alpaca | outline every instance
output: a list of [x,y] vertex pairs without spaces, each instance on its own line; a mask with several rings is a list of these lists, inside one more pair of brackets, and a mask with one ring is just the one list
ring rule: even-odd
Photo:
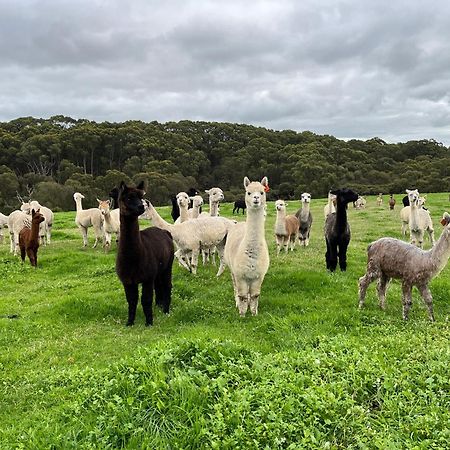
[[176,197],[179,210],[179,216],[175,221],[175,223],[182,223],[188,220],[189,220],[189,215],[188,211],[191,200],[188,194],[184,192],[179,192]]
[[103,216],[104,222],[103,226],[104,228],[104,237],[105,235],[104,244],[105,250],[108,252],[111,246],[112,236],[113,233],[116,234],[116,242],[120,241],[119,240],[120,232],[120,212],[118,208],[110,210],[111,200],[101,200],[97,199],[99,204],[98,208]]
[[34,210],[40,209],[41,214],[43,214],[45,221],[43,222],[44,226],[45,233],[45,237],[42,241],[44,245],[51,244],[51,235],[53,224],[54,219],[54,215],[51,209],[47,207],[40,205],[38,201],[34,200],[29,203],[31,209],[36,209]]
[[402,202],[404,206],[404,207],[409,206],[409,200],[408,195],[407,195],[402,198]]
[[227,234],[230,229],[235,225],[235,222],[223,217],[212,217],[208,216],[186,221],[182,223],[168,224],[158,213],[151,203],[145,203],[147,216],[153,223],[156,226],[170,232],[178,248],[175,255],[180,264],[195,275],[197,270],[199,251],[209,250],[217,246],[220,260],[220,265],[216,276],[220,276],[224,269],[223,255],[223,251]]
[[256,315],[258,311],[258,306],[262,283],[269,267],[270,262],[264,227],[265,221],[266,191],[268,184],[267,176],[263,178],[261,182],[252,182],[245,176],[244,181],[246,207],[246,222],[236,224],[228,233],[225,248],[225,262],[230,269],[233,284],[235,301],[241,317],[244,317],[249,307],[252,315]]
[[[33,202],[38,204],[32,208],[31,205],[32,202],[28,202],[22,201],[22,203],[20,207],[20,210],[29,216],[30,224],[31,222],[31,213],[32,209],[36,209],[40,209],[41,207],[38,202]],[[47,225],[45,219],[44,221],[40,223],[39,232],[39,238],[40,244],[41,244],[45,245],[46,241],[47,229]],[[44,216],[45,218],[45,215],[42,210],[41,212]]]
[[386,291],[391,278],[402,279],[402,287],[403,320],[408,320],[408,315],[412,302],[412,287],[416,286],[425,302],[427,307],[430,320],[434,321],[432,298],[431,292],[428,285],[433,278],[438,275],[446,265],[450,256],[450,217],[449,213],[444,213],[441,224],[445,227],[440,237],[432,249],[425,251],[395,238],[382,238],[368,245],[368,260],[366,274],[359,279],[359,308],[363,308],[367,288],[372,281],[378,279],[377,289],[380,307],[385,310]]
[[389,202],[389,206],[390,210],[394,210],[394,209],[396,202],[395,197],[394,199],[393,194],[390,194]]
[[4,215],[5,214],[0,213],[0,243],[3,243],[4,241],[3,228],[6,228],[8,223],[8,216]]
[[304,246],[308,246],[309,244],[310,232],[313,220],[310,210],[311,194],[307,193],[303,193],[301,196],[301,202],[302,206],[295,215],[299,221],[299,234],[300,244]]
[[407,190],[410,206],[404,208],[409,208],[409,226],[411,239],[411,243],[415,244],[422,248],[423,244],[423,240],[425,229],[429,234],[431,244],[434,245],[434,232],[431,217],[428,211],[422,208],[423,202],[419,196],[418,189],[414,190]]
[[357,209],[365,209],[366,205],[367,202],[365,198],[361,196],[358,196],[358,198],[354,203],[354,207]]
[[347,220],[347,207],[348,203],[356,201],[359,195],[350,189],[339,189],[331,192],[336,195],[336,212],[327,216],[325,223],[325,237],[327,249],[326,254],[326,265],[327,269],[333,272],[336,268],[339,257],[339,264],[341,271],[345,271],[347,266],[347,248],[349,244],[351,236],[350,226]]
[[336,196],[330,193],[329,191],[328,196],[328,202],[324,207],[324,214],[325,220],[329,214],[335,213],[336,209],[335,210],[336,202]]
[[209,215],[214,217],[215,216],[219,216],[220,202],[224,200],[224,195],[222,189],[218,188],[219,187],[215,187],[204,191],[209,195],[209,214],[207,213],[202,213],[202,216]]
[[144,183],[142,182],[135,188],[129,187],[122,181],[119,190],[120,228],[120,235],[118,251],[116,261],[116,272],[123,285],[128,305],[128,314],[127,327],[134,324],[139,296],[139,284],[142,284],[141,304],[146,318],[146,326],[151,326],[153,322],[152,304],[153,300],[153,289],[155,292],[156,304],[162,307],[164,313],[168,314],[171,300],[172,278],[172,265],[174,257],[173,241],[169,232],[155,227],[151,227],[141,231],[139,229],[138,217],[144,213],[144,207],[142,200],[144,193]]
[[[174,222],[177,220],[180,215],[180,212],[179,207],[177,201],[177,197],[173,195],[171,198],[172,208],[171,215]],[[193,197],[199,194],[197,190],[194,188],[190,188],[187,192],[187,194],[191,197]],[[192,206],[191,203],[190,206]]]
[[37,210],[32,209],[31,214],[32,217],[31,222],[31,229],[26,227],[21,230],[19,234],[19,244],[21,255],[22,262],[26,261],[25,260],[25,255],[27,254],[30,261],[31,265],[36,268],[37,266],[37,254],[39,246],[39,226],[46,218],[41,214],[39,209]]
[[103,229],[103,218],[102,214],[98,208],[91,208],[83,211],[82,205],[82,201],[85,197],[81,193],[77,192],[73,195],[76,205],[76,214],[75,223],[79,228],[82,234],[83,240],[83,247],[86,247],[88,243],[87,235],[88,227],[94,227],[95,241],[93,247],[94,248],[97,246],[99,239],[103,239],[104,234]]
[[282,200],[277,200],[275,203],[276,213],[277,215],[275,225],[275,233],[277,249],[277,255],[278,257],[283,246],[287,254],[289,245],[292,252],[298,239],[300,221],[295,215],[286,215],[286,208],[287,204]]
[[239,214],[239,210],[242,209],[242,214],[245,214],[246,206],[245,200],[243,199],[239,199],[234,202],[233,214],[237,213],[238,214]]
[[383,201],[383,197],[382,195],[384,194],[380,193],[379,194],[376,200],[377,207],[378,206],[382,206]]
[[118,203],[119,189],[116,187],[115,187],[111,189],[111,190],[108,194],[110,201],[110,209],[113,210],[119,208]]
[[199,217],[204,201],[203,203],[203,199],[200,195],[196,195],[192,197],[190,197],[190,199],[192,203],[192,207],[188,209],[188,213],[189,219],[194,219]]
[[10,253],[13,253],[15,257],[19,250],[19,233],[24,227],[31,228],[31,216],[20,210],[14,210],[8,217],[8,226],[10,238]]

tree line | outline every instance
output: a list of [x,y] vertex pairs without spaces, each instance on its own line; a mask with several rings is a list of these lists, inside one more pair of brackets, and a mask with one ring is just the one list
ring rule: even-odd
[[432,139],[390,144],[378,138],[344,141],[329,135],[318,135],[309,131],[297,132],[290,130],[276,131],[244,124],[192,121],[187,120],[167,123],[132,121],[118,123],[77,120],[64,116],[54,116],[48,119],[26,117],[0,123],[0,211],[7,212],[17,208],[17,192],[24,197],[33,190],[33,197],[55,210],[74,210],[73,193],[78,190],[86,196],[85,207],[96,206],[95,198],[106,198],[109,191],[122,180],[135,183],[143,179],[148,185],[148,197],[157,205],[168,204],[172,195],[195,186],[200,191],[217,185],[224,190],[227,202],[242,197],[244,175],[256,180],[268,175],[272,198],[298,198],[305,190],[315,197],[325,197],[331,187],[349,187],[362,194],[391,193],[403,193],[406,188],[417,188],[422,192],[450,191],[450,149]]

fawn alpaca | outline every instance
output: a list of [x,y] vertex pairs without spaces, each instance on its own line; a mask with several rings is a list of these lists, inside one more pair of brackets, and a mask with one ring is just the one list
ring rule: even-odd
[[33,208],[32,215],[31,228],[24,228],[20,231],[19,236],[19,245],[21,253],[21,258],[23,263],[25,260],[25,254],[27,254],[29,258],[30,262],[33,267],[37,267],[37,253],[39,246],[39,228],[40,224],[45,220],[44,216],[41,214],[39,209],[35,211]]
[[159,228],[151,227],[141,231],[139,229],[138,217],[144,213],[144,206],[142,200],[145,193],[143,181],[136,188],[128,187],[122,182],[119,189],[120,229],[118,252],[116,262],[116,272],[123,285],[128,305],[128,316],[127,327],[134,324],[139,294],[138,285],[142,284],[141,304],[146,318],[146,327],[153,324],[152,304],[153,300],[153,289],[155,292],[156,304],[162,307],[164,313],[169,313],[172,284],[172,265],[174,257],[174,249],[172,237],[170,233]]

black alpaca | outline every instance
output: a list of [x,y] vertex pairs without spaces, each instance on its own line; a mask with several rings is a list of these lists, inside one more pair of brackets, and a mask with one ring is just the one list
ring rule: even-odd
[[358,198],[358,194],[349,189],[338,189],[338,190],[329,191],[336,196],[336,212],[328,215],[325,222],[325,238],[327,247],[326,256],[326,268],[332,272],[336,270],[337,262],[339,257],[339,264],[341,271],[345,271],[347,266],[347,248],[351,239],[350,227],[347,220],[347,204],[353,202]]
[[407,195],[403,197],[402,202],[404,206],[404,207],[409,206],[409,200],[408,195]]
[[142,181],[136,188],[128,187],[122,182],[119,189],[120,227],[120,235],[116,265],[116,272],[124,287],[126,297],[128,304],[128,316],[127,327],[134,324],[139,295],[138,284],[142,284],[141,304],[146,318],[146,325],[150,326],[153,322],[152,307],[154,289],[157,305],[161,306],[165,313],[169,313],[171,299],[172,277],[172,265],[174,257],[174,249],[172,237],[170,233],[159,228],[151,227],[141,231],[139,229],[138,217],[145,212],[142,200],[144,193],[144,185]]
[[[171,215],[174,222],[177,220],[180,215],[180,212],[176,196],[172,194],[171,198],[172,208]],[[192,197],[199,194],[199,192],[194,188],[190,188],[187,192],[187,194],[191,197]],[[189,208],[192,208],[192,201],[191,199],[189,206]],[[201,213],[201,207],[199,212]]]
[[242,214],[245,214],[246,205],[245,200],[241,199],[234,201],[233,215],[234,214],[237,212],[239,215],[239,210],[242,209]]
[[115,187],[109,192],[109,194],[108,195],[111,201],[110,209],[112,210],[117,208],[119,207],[118,204],[119,188]]

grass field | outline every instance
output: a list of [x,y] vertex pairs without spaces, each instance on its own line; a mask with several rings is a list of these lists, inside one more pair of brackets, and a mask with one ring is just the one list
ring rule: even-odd
[[[124,327],[128,310],[122,287],[115,274],[115,245],[108,255],[101,249],[81,248],[82,239],[74,223],[74,212],[56,214],[52,245],[39,249],[39,268],[35,270],[10,255],[7,242],[0,246],[0,448],[51,449],[158,448],[177,449],[200,448],[237,449],[318,448],[445,449],[450,441],[450,348],[449,344],[450,266],[432,282],[436,323],[430,323],[423,302],[415,290],[409,323],[401,320],[400,285],[393,281],[388,293],[386,312],[378,309],[374,283],[369,290],[364,311],[357,310],[357,280],[365,271],[367,244],[382,236],[400,237],[399,208],[377,207],[372,196],[365,211],[348,210],[353,233],[348,253],[348,271],[329,274],[325,269],[323,228],[323,200],[312,200],[314,220],[310,246],[276,258],[272,232],[275,219],[273,202],[268,205],[266,232],[272,263],[263,285],[258,317],[240,318],[234,304],[229,270],[216,280],[214,266],[199,267],[197,277],[174,265],[171,315],[165,316],[157,309],[153,328],[146,328],[140,306],[134,327]],[[437,238],[442,230],[438,220],[444,210],[450,210],[447,194],[429,194],[427,204],[432,213]],[[230,218],[232,205],[222,205],[221,214]],[[299,202],[290,202],[288,209],[294,213]],[[159,208],[162,215],[169,218],[169,208]]]

